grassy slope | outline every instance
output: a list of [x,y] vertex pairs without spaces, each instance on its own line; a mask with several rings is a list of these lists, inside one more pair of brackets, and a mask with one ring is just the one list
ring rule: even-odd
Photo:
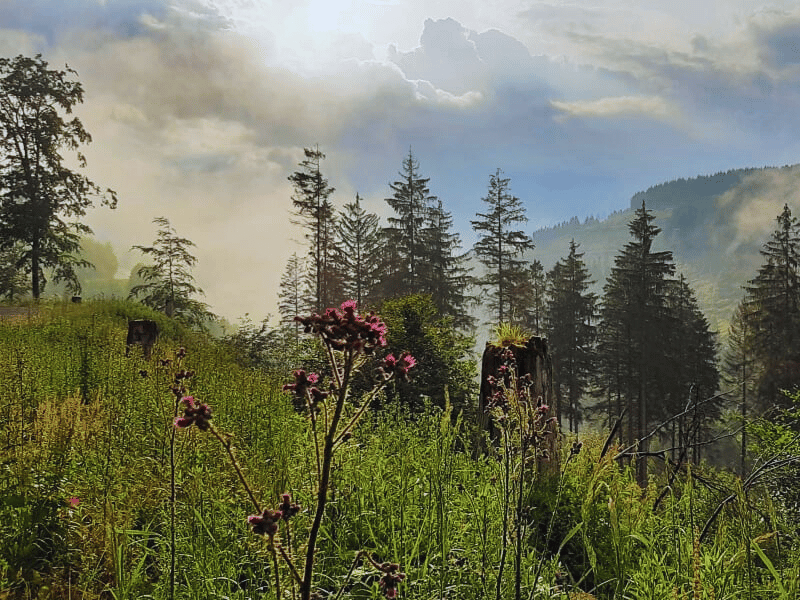
[[[302,507],[310,506],[314,454],[308,450],[304,420],[294,412],[276,382],[236,365],[224,349],[167,324],[152,362],[123,356],[126,317],[159,317],[129,303],[102,302],[45,307],[33,321],[0,322],[0,441],[3,447],[0,480],[0,598],[169,598],[169,451],[173,406],[168,388],[175,365],[159,366],[181,343],[189,350],[185,366],[197,371],[189,391],[212,406],[217,427],[234,434],[240,461],[265,505],[273,505],[282,491],[291,491]],[[403,598],[493,597],[498,570],[502,511],[506,505],[501,464],[492,456],[470,457],[470,433],[435,411],[411,421],[398,410],[372,415],[339,457],[324,534],[318,582],[322,589],[338,589],[357,550],[373,552],[378,560],[398,561],[409,575]],[[700,555],[703,562],[692,567],[693,527],[702,524],[716,505],[717,495],[702,488],[684,489],[676,483],[664,509],[651,513],[655,489],[642,494],[626,471],[598,454],[602,440],[588,441],[583,452],[566,470],[560,496],[553,485],[533,485],[527,492],[531,536],[522,555],[523,590],[533,591],[532,573],[542,566],[541,597],[559,597],[556,590],[591,590],[600,598],[666,598],[677,588],[687,598],[697,571],[702,598],[742,598],[749,586],[758,598],[778,598],[776,582],[762,564],[743,569],[746,541],[767,531],[763,523],[734,504],[725,510]],[[274,598],[267,545],[248,533],[244,518],[252,510],[216,442],[195,429],[177,432],[177,598]],[[358,567],[344,597],[374,598],[380,595],[372,569]],[[762,544],[779,567],[797,570],[797,562],[767,539]],[[293,542],[296,549],[310,516],[305,510],[297,519]],[[505,599],[513,590],[509,565],[501,590]],[[552,556],[571,531],[572,537],[558,556]],[[789,586],[795,576],[787,569],[782,584]]]

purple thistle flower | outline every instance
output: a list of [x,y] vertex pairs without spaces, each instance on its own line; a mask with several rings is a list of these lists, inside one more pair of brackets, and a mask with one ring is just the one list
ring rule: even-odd
[[265,509],[260,515],[252,515],[247,518],[248,522],[254,534],[261,535],[266,535],[271,538],[278,532],[278,524],[283,516],[280,510]]
[[211,414],[211,408],[206,404],[198,404],[192,396],[185,396],[179,401],[185,406],[183,416],[175,417],[173,425],[177,428],[186,428],[194,424],[202,431],[206,431],[210,428],[212,415]]

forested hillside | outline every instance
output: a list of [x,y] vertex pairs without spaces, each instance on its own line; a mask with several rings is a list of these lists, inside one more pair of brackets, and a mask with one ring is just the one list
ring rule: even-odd
[[628,238],[627,224],[643,201],[656,215],[656,223],[663,231],[656,241],[657,249],[668,249],[673,252],[678,271],[683,273],[697,294],[700,305],[713,327],[724,336],[733,311],[742,296],[742,287],[753,277],[762,261],[760,250],[767,236],[775,227],[775,219],[785,203],[791,208],[800,208],[796,191],[800,182],[800,164],[778,168],[752,168],[733,170],[713,175],[670,181],[653,186],[632,196],[629,209],[614,213],[602,220],[591,218],[581,221],[576,217],[567,222],[534,232],[533,238],[536,246],[530,256],[539,259],[547,270],[569,251],[569,241],[574,239],[586,254],[584,259],[595,282],[595,291],[601,291],[613,263],[613,256]]

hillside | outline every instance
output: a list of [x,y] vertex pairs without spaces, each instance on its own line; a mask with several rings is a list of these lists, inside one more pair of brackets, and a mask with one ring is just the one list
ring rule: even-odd
[[596,282],[595,291],[600,293],[620,248],[630,239],[627,227],[635,209],[644,203],[656,213],[656,225],[663,230],[657,241],[657,250],[672,250],[679,271],[685,275],[697,293],[700,304],[714,329],[724,335],[731,312],[742,296],[742,288],[755,274],[762,261],[759,250],[774,228],[775,219],[786,203],[796,214],[800,206],[795,191],[800,183],[800,165],[776,168],[751,168],[661,183],[633,195],[628,209],[613,214],[603,220],[591,219],[581,222],[576,218],[556,226],[536,231],[533,236],[536,247],[528,258],[539,259],[547,270],[568,253],[569,241],[574,238],[585,253],[585,260]]

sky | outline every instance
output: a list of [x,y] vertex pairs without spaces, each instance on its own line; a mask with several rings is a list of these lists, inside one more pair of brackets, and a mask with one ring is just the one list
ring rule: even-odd
[[21,0],[0,0],[0,57],[41,53],[54,69],[69,64],[85,88],[85,102],[75,110],[94,140],[82,149],[89,163],[84,172],[100,186],[113,188],[120,198],[117,210],[95,207],[86,218],[99,242],[112,242],[124,277],[141,257],[131,246],[151,244],[156,234],[155,217],[166,216],[181,235],[196,243],[196,278],[213,310],[232,321],[247,313],[256,320],[276,312],[278,282],[292,253],[304,254],[303,232],[290,224],[292,190],[287,178],[303,158],[303,148],[317,145],[327,156],[322,170],[336,190],[332,200],[339,208],[360,193],[368,210],[388,216],[389,183],[397,179],[404,157],[412,150],[432,191],[452,214],[466,250],[476,240],[469,223],[482,210],[490,175],[501,168],[527,209],[529,231],[577,217],[603,216],[628,206],[632,194],[662,181],[752,166],[778,166],[800,162],[800,9],[796,1],[730,0],[547,0]]

